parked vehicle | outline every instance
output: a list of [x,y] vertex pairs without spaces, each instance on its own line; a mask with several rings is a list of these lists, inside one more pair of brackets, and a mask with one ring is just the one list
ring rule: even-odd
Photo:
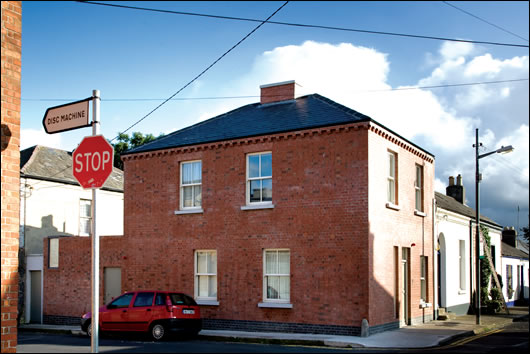
[[[202,328],[202,321],[199,307],[192,297],[182,293],[163,291],[136,291],[125,293],[99,309],[99,331],[124,331],[147,332],[156,341],[160,340],[172,332],[185,332],[195,336]],[[81,329],[91,337],[92,331],[92,317],[90,312],[82,316],[81,323]]]

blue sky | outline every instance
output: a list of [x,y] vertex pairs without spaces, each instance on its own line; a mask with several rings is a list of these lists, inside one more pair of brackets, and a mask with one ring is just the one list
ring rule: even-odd
[[[399,88],[525,79],[529,77],[528,48],[422,39],[322,29],[265,24],[190,86],[128,132],[169,133],[237,107],[258,101],[259,85],[295,79],[301,86],[298,95],[318,93],[369,116],[436,155],[436,190],[444,192],[449,176],[462,174],[469,206],[474,206],[474,128],[479,128],[485,152],[511,143],[516,150],[511,154],[482,159],[481,212],[501,224],[518,226],[528,225],[528,170],[529,81],[416,90],[394,90]],[[21,148],[41,144],[73,151],[84,136],[92,134],[90,128],[49,135],[44,132],[42,119],[47,108],[91,96],[93,88],[101,91],[101,132],[108,140],[128,128],[185,85],[256,27],[258,23],[142,11],[70,2],[23,1],[22,65]],[[413,2],[364,2],[298,1],[289,3],[273,17],[274,21],[502,43],[528,45],[529,31],[528,2],[492,1],[448,2],[503,29],[495,27],[439,1]],[[265,19],[280,7],[284,2],[173,2],[137,1],[118,4],[158,9],[257,19]],[[231,96],[256,96],[247,98],[219,98]]]

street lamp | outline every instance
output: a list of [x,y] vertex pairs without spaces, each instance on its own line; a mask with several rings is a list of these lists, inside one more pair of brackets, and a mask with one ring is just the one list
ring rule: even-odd
[[476,156],[476,164],[475,185],[476,191],[475,195],[476,201],[476,245],[475,249],[476,253],[476,297],[475,295],[476,303],[476,324],[481,325],[481,309],[480,298],[481,294],[480,283],[480,197],[479,193],[480,193],[479,183],[481,180],[481,175],[479,171],[479,159],[497,153],[508,153],[513,151],[515,149],[510,145],[505,147],[503,146],[497,150],[479,155],[479,147],[483,145],[479,142],[479,138],[478,127],[476,130],[476,143],[474,144]]

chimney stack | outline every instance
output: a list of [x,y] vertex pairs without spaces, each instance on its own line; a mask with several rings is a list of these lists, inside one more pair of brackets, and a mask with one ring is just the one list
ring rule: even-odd
[[502,242],[503,242],[515,248],[517,248],[517,233],[514,227],[505,227],[502,232]]
[[272,103],[291,100],[295,100],[295,80],[263,85],[260,86],[261,92],[261,98],[260,103],[263,104]]
[[455,185],[453,176],[449,177],[449,185],[446,189],[446,195],[452,197],[456,200],[462,204],[465,204],[465,189],[463,185],[462,175],[461,177],[460,173],[457,177],[457,181],[456,185]]

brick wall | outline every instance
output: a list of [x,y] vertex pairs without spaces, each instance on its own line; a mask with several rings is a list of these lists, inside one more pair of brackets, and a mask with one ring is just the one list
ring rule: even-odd
[[1,38],[1,194],[1,318],[1,352],[16,352],[17,334],[18,278],[19,219],[19,168],[20,155],[19,151],[20,139],[21,50],[21,30],[22,10],[20,1],[2,1]]
[[[399,313],[394,312],[398,298],[394,299],[394,246],[411,248],[411,316],[414,322],[425,313],[419,309],[419,256],[423,251],[429,258],[429,292],[432,300],[432,241],[431,197],[433,193],[434,167],[431,157],[388,134],[382,136],[367,123],[287,133],[125,156],[124,237],[102,242],[101,267],[122,266],[122,290],[160,289],[181,291],[194,295],[194,250],[217,250],[218,306],[201,306],[206,328],[230,328],[242,330],[268,330],[328,333],[359,335],[362,319],[368,319],[373,333],[399,327]],[[63,320],[60,316],[78,316],[90,307],[90,239],[64,238],[60,242],[60,269],[45,269],[45,318]],[[257,307],[263,300],[263,249],[280,248],[290,250],[290,281],[291,309]],[[241,210],[245,203],[246,153],[272,151],[273,209]],[[180,162],[202,160],[202,213],[174,215],[179,208],[179,185]],[[389,147],[399,153],[399,212],[386,208],[386,152]],[[414,190],[407,190],[413,183],[415,163],[425,165],[425,217],[414,215]],[[53,299],[53,292],[63,294],[60,299]],[[80,299],[76,305],[67,299]]]

